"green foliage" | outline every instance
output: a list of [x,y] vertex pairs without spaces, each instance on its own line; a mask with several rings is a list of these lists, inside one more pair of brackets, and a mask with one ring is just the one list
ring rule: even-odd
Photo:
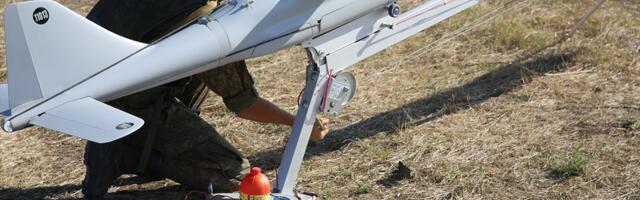
[[363,183],[359,183],[358,182],[357,187],[355,191],[355,194],[359,195],[361,194],[365,194],[369,193],[371,189],[370,186]]
[[588,164],[588,159],[581,153],[577,150],[574,150],[570,157],[562,159],[553,159],[549,162],[549,166],[551,174],[554,178],[564,179],[584,174]]
[[624,122],[622,126],[624,128],[628,130],[638,130],[640,127],[640,118],[633,118],[635,119],[630,119]]
[[389,157],[390,159],[391,153],[391,152],[384,150],[383,150],[381,154],[381,158],[384,160],[388,159]]
[[529,19],[518,18],[510,16],[504,16],[506,17],[496,19],[490,26],[487,32],[492,34],[486,35],[488,39],[486,44],[494,48],[505,51],[507,50],[528,49],[536,49],[551,43],[554,39],[554,32],[536,26],[534,25],[539,24],[540,19],[533,18]]

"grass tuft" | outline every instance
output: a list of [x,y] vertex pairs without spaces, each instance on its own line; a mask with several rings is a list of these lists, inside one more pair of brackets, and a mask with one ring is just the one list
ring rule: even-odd
[[370,192],[371,190],[370,186],[366,184],[362,183],[358,183],[356,188],[355,193],[357,195],[366,194]]
[[584,174],[588,164],[588,160],[582,153],[575,149],[572,154],[568,158],[560,159],[552,159],[549,163],[550,172],[552,177],[558,179],[566,179],[571,177],[583,175]]
[[629,119],[623,123],[622,127],[627,130],[638,130],[640,127],[640,118],[632,118],[634,119]]

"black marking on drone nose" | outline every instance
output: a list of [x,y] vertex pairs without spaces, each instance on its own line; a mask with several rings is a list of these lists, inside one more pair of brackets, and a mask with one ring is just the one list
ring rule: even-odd
[[33,19],[36,23],[41,25],[47,23],[49,19],[50,16],[48,10],[42,7],[39,7],[35,9],[33,13]]

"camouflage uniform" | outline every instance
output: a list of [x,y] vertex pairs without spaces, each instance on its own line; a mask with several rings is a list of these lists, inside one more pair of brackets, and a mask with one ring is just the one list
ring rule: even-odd
[[[208,123],[199,117],[196,110],[207,92],[204,85],[222,97],[226,106],[233,112],[239,112],[249,107],[258,97],[251,77],[244,62],[238,62],[209,71],[194,76],[112,101],[110,105],[144,119],[146,123],[141,129],[122,139],[106,144],[88,142],[85,151],[85,163],[87,170],[83,184],[83,192],[88,199],[101,199],[113,181],[122,174],[134,173],[167,178],[196,189],[205,189],[212,182],[215,190],[223,192],[237,190],[237,185],[233,180],[249,167],[246,159]],[[152,41],[196,17],[211,11],[215,6],[205,0],[100,0],[87,17],[87,18],[109,30],[128,38],[147,43]],[[151,151],[145,154],[145,147]]]

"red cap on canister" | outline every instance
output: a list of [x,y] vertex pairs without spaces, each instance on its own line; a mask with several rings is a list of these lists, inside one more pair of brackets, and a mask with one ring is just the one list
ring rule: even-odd
[[269,180],[267,176],[261,173],[261,169],[257,167],[252,167],[250,174],[247,174],[243,179],[240,184],[240,191],[242,194],[254,196],[253,195],[261,196],[265,195],[269,195],[271,190],[271,185]]

